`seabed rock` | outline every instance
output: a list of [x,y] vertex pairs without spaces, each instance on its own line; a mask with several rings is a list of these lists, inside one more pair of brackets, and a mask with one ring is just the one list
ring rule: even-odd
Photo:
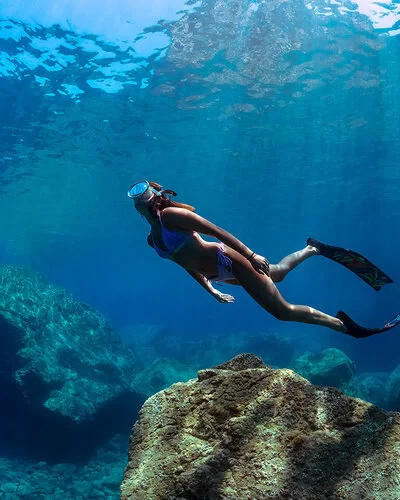
[[[388,374],[384,373],[362,373],[354,378],[350,383],[356,388],[356,394],[352,394],[349,390],[349,395],[358,397],[362,399],[370,402],[378,406],[387,410],[399,410],[400,406],[396,407],[392,407],[391,402],[386,399]],[[344,392],[348,393],[347,390]]]
[[355,366],[352,360],[343,352],[336,348],[328,348],[321,352],[315,353],[308,352],[299,357],[295,362],[293,367],[295,371],[303,376],[308,380],[314,384],[321,385],[326,385],[338,387],[351,381],[355,373]]
[[19,453],[33,454],[36,458],[51,461],[64,461],[82,459],[94,451],[96,447],[116,433],[129,432],[130,426],[144,400],[132,387],[137,370],[135,357],[123,344],[103,317],[88,306],[77,301],[66,290],[52,286],[39,274],[23,268],[5,266],[0,268],[0,380],[2,388],[2,410],[0,414],[0,439],[3,445]]
[[358,399],[348,397],[335,388],[317,387],[289,369],[276,370],[265,366],[260,359],[249,355],[240,355],[229,362],[214,368],[200,371],[197,379],[175,384],[149,398],[143,406],[130,438],[129,459],[121,489],[121,500],[162,499],[236,499],[348,500],[373,499],[398,500],[400,496],[400,414],[386,412],[373,405]]

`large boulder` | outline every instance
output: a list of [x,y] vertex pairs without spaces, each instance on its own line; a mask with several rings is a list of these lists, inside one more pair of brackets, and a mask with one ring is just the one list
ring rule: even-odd
[[326,499],[351,500],[382,498],[393,500],[400,498],[400,414],[386,412],[361,400],[348,397],[335,388],[316,387],[289,369],[275,370],[249,355],[240,355],[233,362],[199,372],[198,377],[185,383],[178,383],[148,399],[143,406],[130,439],[129,459],[121,489],[121,500],[214,498],[223,499],[273,499],[320,500]]
[[52,459],[67,459],[70,451],[72,459],[76,454],[92,451],[103,440],[108,438],[115,432],[127,431],[143,399],[132,388],[137,369],[134,355],[123,344],[103,317],[88,306],[77,301],[65,290],[52,286],[39,274],[23,268],[6,266],[0,268],[0,379],[2,386],[2,411],[0,417],[1,432],[14,448],[16,441],[25,449],[40,450],[43,456],[55,454]]
[[340,387],[351,380],[355,374],[355,366],[352,360],[341,350],[334,348],[328,348],[321,352],[312,353],[308,352],[299,357],[294,363],[293,369],[314,384],[321,385],[327,385],[336,387]]
[[365,373],[355,377],[353,386],[357,389],[354,394],[350,394],[372,403],[382,408],[388,409],[392,409],[386,400],[387,374],[385,373]]

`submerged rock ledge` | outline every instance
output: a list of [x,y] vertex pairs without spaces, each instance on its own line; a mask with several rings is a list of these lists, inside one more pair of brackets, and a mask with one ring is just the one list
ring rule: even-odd
[[282,499],[311,500],[342,499],[351,500],[383,498],[389,500],[400,499],[400,414],[386,412],[362,400],[348,397],[336,389],[314,386],[296,373],[286,369],[276,370],[265,366],[259,358],[245,354],[214,368],[200,371],[197,379],[175,384],[149,398],[144,404],[130,439],[129,459],[121,489],[121,500],[160,499]]
[[95,449],[116,434],[129,431],[131,423],[145,398],[135,390],[134,379],[138,372],[136,357],[122,343],[107,321],[97,312],[87,305],[80,302],[64,289],[53,286],[43,276],[29,269],[11,266],[0,266],[0,380],[2,391],[2,410],[0,414],[0,439],[3,449],[6,445],[10,453],[52,462],[83,460],[91,456]]

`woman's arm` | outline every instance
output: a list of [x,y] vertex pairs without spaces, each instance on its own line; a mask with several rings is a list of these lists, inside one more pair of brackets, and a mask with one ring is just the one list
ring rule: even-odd
[[204,289],[220,302],[234,302],[234,297],[230,295],[221,293],[220,291],[215,289],[212,285],[210,281],[203,275],[197,271],[187,270],[187,271]]
[[163,210],[163,223],[172,229],[174,228],[189,231],[194,231],[214,237],[218,239],[231,248],[235,250],[250,261],[255,269],[259,272],[269,275],[269,262],[263,257],[256,254],[237,238],[227,231],[221,228],[202,217],[188,210],[174,207],[169,207]]
[[189,231],[194,231],[214,237],[218,239],[245,257],[250,258],[253,253],[251,250],[238,239],[228,232],[200,216],[190,211],[184,209],[172,207],[169,207],[163,210],[162,215],[163,224],[168,226],[172,229],[174,228]]

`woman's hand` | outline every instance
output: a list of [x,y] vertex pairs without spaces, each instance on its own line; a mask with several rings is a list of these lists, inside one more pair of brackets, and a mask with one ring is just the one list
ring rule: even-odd
[[219,291],[215,289],[214,288],[213,294],[212,292],[213,297],[217,299],[219,303],[230,303],[234,302],[235,298],[231,295],[222,293]]
[[264,257],[260,255],[254,254],[249,260],[255,270],[261,274],[266,274],[269,278],[270,276],[269,265],[269,261]]

